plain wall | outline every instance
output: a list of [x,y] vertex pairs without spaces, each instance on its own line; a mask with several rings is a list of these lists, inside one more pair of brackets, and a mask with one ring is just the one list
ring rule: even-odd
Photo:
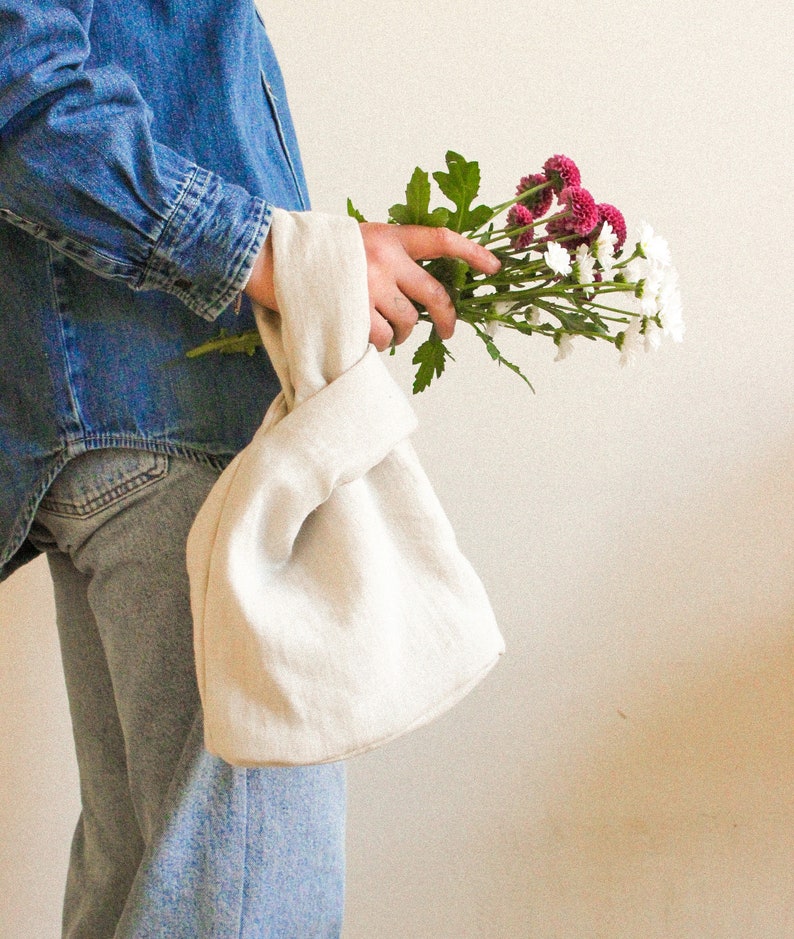
[[[535,396],[461,330],[452,345],[458,361],[415,403],[421,420],[415,443],[468,555],[488,588],[508,646],[503,662],[469,698],[437,723],[351,764],[347,939],[777,939],[794,936],[794,578],[792,574],[794,423],[791,217],[792,15],[787,2],[573,2],[552,5],[456,0],[290,4],[271,1],[263,7],[287,80],[315,208],[342,214],[348,195],[373,220],[398,200],[415,165],[438,170],[449,147],[481,162],[485,200],[507,199],[518,178],[560,151],[576,159],[597,199],[619,205],[632,226],[647,218],[669,241],[682,279],[687,338],[620,370],[613,349],[579,342],[572,358],[554,364],[551,343],[508,336],[503,347],[534,380]],[[77,813],[77,786],[46,565],[37,561],[0,588],[0,939],[55,939],[69,837]],[[408,392],[411,379],[411,342],[388,361]]]

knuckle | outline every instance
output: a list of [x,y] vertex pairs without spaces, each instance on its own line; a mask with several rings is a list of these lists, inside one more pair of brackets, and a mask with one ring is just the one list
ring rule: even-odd
[[378,266],[384,264],[388,256],[389,252],[388,246],[381,239],[377,239],[370,242],[367,246],[366,252],[369,263]]
[[443,306],[448,307],[452,305],[451,299],[444,286],[438,280],[433,280],[428,287],[428,299],[435,305],[440,307]]
[[445,252],[451,250],[456,243],[455,233],[449,228],[444,227],[437,229],[438,246]]
[[385,321],[381,321],[372,328],[370,336],[371,341],[379,351],[384,351],[390,344],[394,334],[392,329]]

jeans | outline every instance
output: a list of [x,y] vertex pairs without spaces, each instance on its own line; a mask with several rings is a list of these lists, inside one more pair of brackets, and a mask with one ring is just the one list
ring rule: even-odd
[[118,449],[93,451],[73,459],[56,479],[37,513],[33,533],[37,546],[47,552],[54,583],[59,635],[79,770],[82,810],[73,840],[64,907],[64,939],[305,939],[340,936],[343,903],[345,782],[341,764],[293,768],[235,769],[203,749],[202,717],[194,672],[191,619],[184,557],[185,541],[193,518],[218,475],[213,469],[185,459],[150,452]]

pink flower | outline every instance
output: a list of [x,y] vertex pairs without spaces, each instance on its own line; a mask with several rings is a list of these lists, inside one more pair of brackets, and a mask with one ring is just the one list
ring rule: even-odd
[[533,213],[522,203],[517,203],[510,208],[507,215],[507,222],[510,227],[524,227],[533,223],[534,219]]
[[589,239],[574,232],[570,225],[571,220],[570,217],[553,219],[546,224],[546,232],[549,240],[560,242],[561,239],[566,239],[560,243],[573,255],[581,244],[589,244]]
[[553,197],[553,189],[549,186],[546,176],[542,174],[531,174],[521,178],[516,189],[516,195],[521,195],[541,186],[545,187],[521,199],[521,204],[525,205],[536,217],[541,217],[549,210]]
[[590,233],[599,221],[599,213],[594,200],[589,191],[580,186],[572,185],[565,188],[561,191],[558,197],[560,203],[571,214],[565,219],[566,225],[571,232],[581,235],[586,235]]
[[617,241],[615,245],[615,251],[619,251],[625,242],[627,234],[627,229],[624,217],[620,211],[615,207],[609,204],[602,203],[597,205],[599,216],[598,226],[594,233],[595,237],[599,234],[604,222],[608,223],[617,237]]
[[518,232],[513,236],[512,243],[513,249],[517,251],[525,250],[534,240],[534,233],[533,228],[526,226],[532,226],[534,222],[534,217],[532,212],[522,203],[517,203],[510,208],[507,215],[507,228],[526,229]]
[[570,158],[559,154],[551,157],[544,163],[543,168],[546,179],[552,183],[552,187],[558,194],[566,187],[581,185],[581,175],[577,166]]

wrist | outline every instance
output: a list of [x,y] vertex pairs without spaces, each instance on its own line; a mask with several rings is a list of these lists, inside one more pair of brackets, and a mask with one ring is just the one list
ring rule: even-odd
[[265,240],[252,266],[251,273],[245,286],[244,291],[251,301],[275,311],[278,310],[273,281],[273,254],[271,240],[269,235]]

